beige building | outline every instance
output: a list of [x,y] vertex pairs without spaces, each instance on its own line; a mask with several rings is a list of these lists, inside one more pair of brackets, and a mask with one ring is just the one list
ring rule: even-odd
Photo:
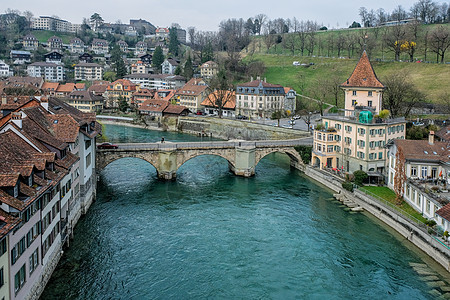
[[206,62],[200,66],[200,73],[202,78],[210,78],[214,77],[217,74],[218,70],[218,64],[213,61],[208,61]]
[[91,50],[96,54],[107,54],[109,51],[109,44],[107,40],[101,39],[95,39],[92,41]]
[[135,63],[131,65],[131,74],[149,74],[151,69],[149,65],[146,64],[139,60]]
[[285,110],[284,105],[286,96],[284,87],[280,85],[268,83],[258,78],[257,80],[253,80],[249,82],[238,85],[236,89],[236,112],[238,115],[242,115],[253,118],[262,117],[270,117],[273,112]]
[[175,94],[175,98],[178,104],[187,107],[191,112],[195,113],[203,108],[201,104],[205,99],[208,95],[207,88],[208,86],[201,80],[196,79],[192,79],[187,83]]
[[385,145],[392,140],[405,138],[406,124],[404,118],[392,119],[382,119],[373,117],[379,114],[382,104],[382,93],[385,87],[377,78],[365,51],[348,80],[341,85],[345,93],[345,115],[327,115],[322,117],[322,123],[314,132],[314,139],[311,165],[321,168],[328,168],[351,173],[357,170],[363,170],[373,177],[382,177],[385,172],[385,164],[387,152]]
[[31,34],[27,34],[23,39],[22,43],[25,50],[37,50],[39,45],[39,42],[35,36]]
[[87,91],[74,91],[70,94],[68,99],[64,99],[67,103],[81,111],[87,113],[94,112],[98,112],[103,109],[104,97],[95,95],[94,93]]
[[115,107],[119,107],[119,101],[122,99],[126,100],[129,105],[132,105],[133,93],[140,90],[139,86],[126,79],[119,79],[108,85],[106,90],[107,100],[105,106],[109,108]]
[[103,76],[103,68],[99,64],[93,63],[80,63],[76,65],[75,66],[74,71],[75,75],[74,78],[76,80],[85,80],[89,81],[98,80],[102,80]]

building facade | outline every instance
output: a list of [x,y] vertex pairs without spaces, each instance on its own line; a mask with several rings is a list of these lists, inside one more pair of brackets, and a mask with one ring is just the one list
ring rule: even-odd
[[404,139],[406,131],[406,123],[404,118],[392,119],[373,118],[381,111],[383,85],[377,78],[365,51],[350,77],[341,86],[345,93],[345,109],[344,115],[327,115],[322,117],[322,122],[314,132],[314,138],[311,165],[321,168],[329,168],[345,172],[353,172],[357,170],[363,170],[371,176],[382,178],[386,172],[385,165],[387,153],[386,144],[392,140],[399,139]]
[[37,63],[33,63],[27,67],[27,72],[29,76],[34,77],[42,77],[47,81],[54,82],[58,82],[63,81],[64,77],[63,66],[52,63],[42,62],[35,62]]
[[93,63],[80,63],[74,66],[74,79],[77,80],[82,81],[87,80],[85,81],[102,80],[103,78],[103,68],[99,64]]

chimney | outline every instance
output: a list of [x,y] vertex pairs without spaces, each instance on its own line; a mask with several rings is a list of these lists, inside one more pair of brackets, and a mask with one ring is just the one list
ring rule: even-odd
[[11,119],[14,124],[20,128],[22,128],[22,113],[20,112],[12,112],[11,115]]
[[267,82],[266,77],[264,77],[264,82]]
[[48,103],[48,98],[44,96],[45,97],[41,97],[40,102],[41,106],[47,111],[48,111],[49,104]]
[[434,131],[430,131],[428,139],[428,143],[431,145],[435,144],[434,143]]
[[4,104],[7,104],[7,96],[6,95],[2,95],[2,102],[0,103]]
[[250,81],[253,81],[254,80],[253,77],[252,75]]
[[259,76],[257,76],[257,80],[261,80],[261,77]]

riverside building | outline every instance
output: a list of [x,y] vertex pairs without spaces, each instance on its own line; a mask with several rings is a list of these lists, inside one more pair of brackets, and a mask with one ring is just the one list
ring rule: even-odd
[[377,117],[382,107],[382,95],[385,87],[378,79],[373,69],[366,52],[364,51],[352,74],[341,86],[345,94],[345,108],[343,114],[330,114],[323,116],[322,122],[314,132],[314,138],[311,164],[321,169],[328,168],[338,171],[351,172],[358,170],[363,170],[371,177],[381,179],[384,175],[387,150],[385,146],[390,140],[405,139],[406,125],[404,118],[390,119],[382,119]]

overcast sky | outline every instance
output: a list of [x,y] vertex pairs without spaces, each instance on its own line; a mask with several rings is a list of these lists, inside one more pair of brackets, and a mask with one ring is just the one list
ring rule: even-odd
[[[79,0],[75,1],[59,0],[20,0],[18,1],[9,1],[8,5],[3,4],[4,9],[9,8],[22,11],[29,10],[36,16],[44,15],[49,16],[55,15],[76,24],[80,24],[84,18],[88,18],[95,12],[99,13],[106,22],[114,23],[118,20],[128,24],[130,19],[144,19],[156,26],[166,27],[178,22],[185,30],[188,26],[193,26],[200,30],[217,30],[221,20],[232,18],[241,18],[246,19],[260,13],[266,14],[270,19],[295,17],[300,20],[313,20],[323,24],[329,28],[346,27],[355,20],[359,22],[358,8],[364,5],[368,10],[382,8],[390,13],[397,5],[401,5],[407,10],[417,1],[395,0],[364,1],[348,0],[344,1],[328,0],[280,0],[276,1],[268,0],[223,0],[219,1],[213,0],[198,0],[194,1],[184,0],[133,0],[129,1]],[[446,2],[443,0],[434,0],[439,3]]]

